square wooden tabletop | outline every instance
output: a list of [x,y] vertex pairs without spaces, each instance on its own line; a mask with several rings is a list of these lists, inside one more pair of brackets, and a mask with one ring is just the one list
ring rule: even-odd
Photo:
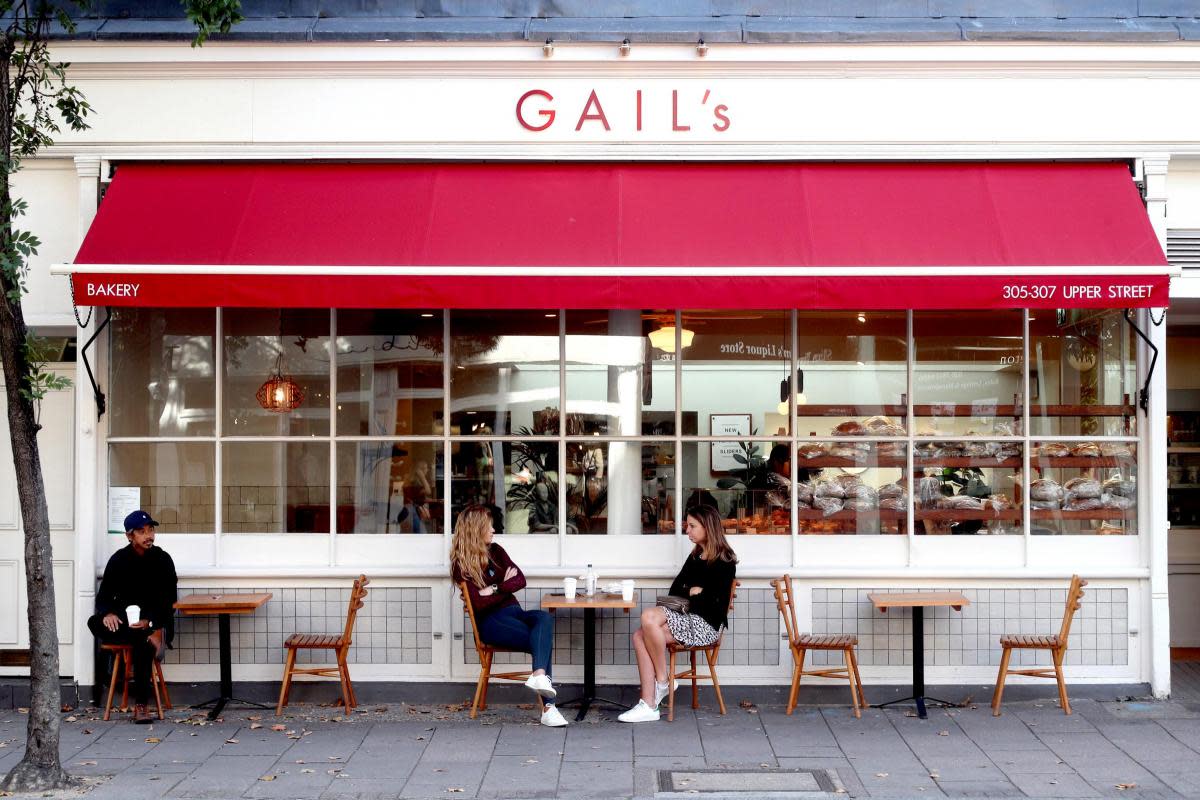
[[174,607],[186,615],[223,614],[240,614],[251,613],[272,598],[272,593],[228,593],[226,594],[193,594],[185,596],[175,603]]
[[570,600],[564,594],[551,594],[542,596],[541,608],[546,609],[570,608],[595,609],[621,609],[628,613],[636,604],[633,600],[625,601],[620,594],[597,593],[593,596],[578,596]]
[[957,610],[970,604],[969,599],[959,592],[926,591],[924,592],[890,593],[869,593],[868,597],[875,607],[883,611],[890,607],[943,606],[949,606]]

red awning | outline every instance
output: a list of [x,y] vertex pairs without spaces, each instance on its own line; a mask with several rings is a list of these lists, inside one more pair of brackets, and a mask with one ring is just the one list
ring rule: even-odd
[[1168,265],[1125,164],[1116,163],[661,163],[319,164],[297,163],[133,164],[120,166],[70,271],[78,304],[125,306],[556,308],[774,308],[853,309],[1167,306]]

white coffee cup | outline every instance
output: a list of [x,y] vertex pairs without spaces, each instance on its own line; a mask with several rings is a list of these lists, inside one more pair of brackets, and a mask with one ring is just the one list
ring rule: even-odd
[[634,594],[635,584],[634,580],[627,579],[621,581],[621,594],[623,602],[632,602],[634,598]]
[[578,582],[576,577],[565,577],[563,580],[564,595],[568,602],[573,602],[576,597]]
[[140,622],[140,607],[137,605],[129,605],[126,608],[127,623],[131,626],[135,625]]

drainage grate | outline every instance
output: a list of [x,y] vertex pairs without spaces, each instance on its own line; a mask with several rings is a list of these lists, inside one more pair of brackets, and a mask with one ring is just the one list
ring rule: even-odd
[[835,771],[819,769],[775,769],[741,770],[708,769],[704,770],[658,770],[658,791],[655,795],[656,800],[696,799],[717,800],[721,798],[777,798],[781,800],[793,798],[821,798],[845,795],[846,791]]

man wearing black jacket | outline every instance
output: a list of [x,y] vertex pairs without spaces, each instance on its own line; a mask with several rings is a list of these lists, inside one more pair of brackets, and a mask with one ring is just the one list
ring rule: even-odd
[[[161,659],[174,634],[174,604],[177,598],[177,578],[173,561],[167,553],[154,545],[156,523],[146,511],[138,510],[128,515],[124,522],[128,545],[112,555],[107,563],[96,599],[96,613],[88,621],[88,627],[101,642],[133,645],[133,675],[134,723],[144,724],[152,721],[146,707],[151,689],[152,659]],[[138,606],[139,620],[131,625],[127,612],[128,606]]]

